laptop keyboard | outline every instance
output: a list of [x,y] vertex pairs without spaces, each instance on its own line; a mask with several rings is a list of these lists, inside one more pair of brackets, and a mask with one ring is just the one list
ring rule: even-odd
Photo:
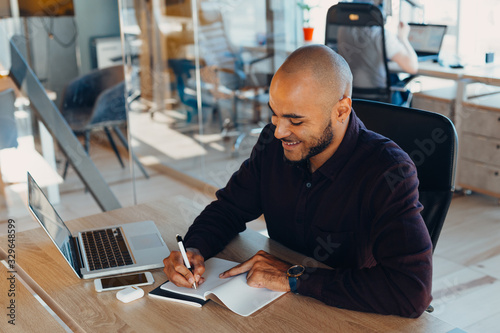
[[108,229],[96,230],[81,233],[89,265],[89,270],[95,270],[129,265],[133,264],[132,258],[122,235],[120,228],[110,228]]

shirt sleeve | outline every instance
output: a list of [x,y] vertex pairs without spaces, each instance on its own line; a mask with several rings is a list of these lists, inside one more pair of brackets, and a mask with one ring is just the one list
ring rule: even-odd
[[372,224],[368,251],[372,251],[375,262],[370,267],[327,269],[308,269],[298,283],[298,293],[313,297],[333,306],[359,311],[391,314],[414,318],[420,316],[430,303],[432,282],[432,246],[428,232],[420,214],[421,206],[418,200],[418,181],[415,168],[412,163],[400,163],[390,168],[374,182],[373,190],[365,196],[371,200],[370,208],[373,212]]
[[269,137],[273,135],[268,125],[262,132],[257,143],[254,147],[250,156],[241,166],[239,170],[233,174],[225,188],[220,189],[216,194],[217,199],[207,206],[197,218],[189,229],[185,237],[185,246],[197,248],[201,253],[205,259],[213,256],[223,249],[229,242],[233,238],[239,233],[246,229],[246,222],[253,220],[259,217],[262,213],[260,189],[260,178],[261,156],[266,148],[266,145],[269,141]]
[[405,49],[403,44],[402,43],[395,34],[390,31],[386,29],[385,32],[386,55],[388,59],[392,59],[397,53],[404,52]]

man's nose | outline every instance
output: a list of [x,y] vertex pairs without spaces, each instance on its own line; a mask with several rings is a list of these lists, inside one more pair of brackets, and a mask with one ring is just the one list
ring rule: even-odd
[[291,135],[291,133],[289,129],[289,125],[287,124],[287,120],[283,119],[278,119],[273,123],[275,123],[276,129],[274,135],[277,139],[282,139],[287,137]]

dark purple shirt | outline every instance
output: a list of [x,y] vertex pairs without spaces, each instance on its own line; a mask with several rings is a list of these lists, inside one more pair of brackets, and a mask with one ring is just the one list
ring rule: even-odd
[[418,200],[418,181],[415,167],[408,155],[388,139],[367,129],[352,111],[346,135],[334,155],[312,174],[308,170],[307,165],[293,166],[284,163],[282,143],[274,137],[274,126],[268,125],[263,131],[249,158],[231,178],[226,187],[217,192],[217,200],[208,205],[189,229],[185,239],[186,246],[198,248],[205,258],[215,255],[238,233],[245,230],[245,223],[264,215],[270,237],[284,245],[330,266],[333,270],[309,267],[304,275],[299,278],[298,293],[316,298],[332,306],[355,310],[417,318],[431,302],[432,246],[428,232],[420,214],[422,207]]

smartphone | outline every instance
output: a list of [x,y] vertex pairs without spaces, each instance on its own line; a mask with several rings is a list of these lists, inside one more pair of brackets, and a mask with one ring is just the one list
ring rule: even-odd
[[149,272],[142,272],[133,274],[117,276],[95,279],[94,283],[96,291],[98,292],[121,289],[130,286],[137,286],[148,285],[154,283],[153,275]]

